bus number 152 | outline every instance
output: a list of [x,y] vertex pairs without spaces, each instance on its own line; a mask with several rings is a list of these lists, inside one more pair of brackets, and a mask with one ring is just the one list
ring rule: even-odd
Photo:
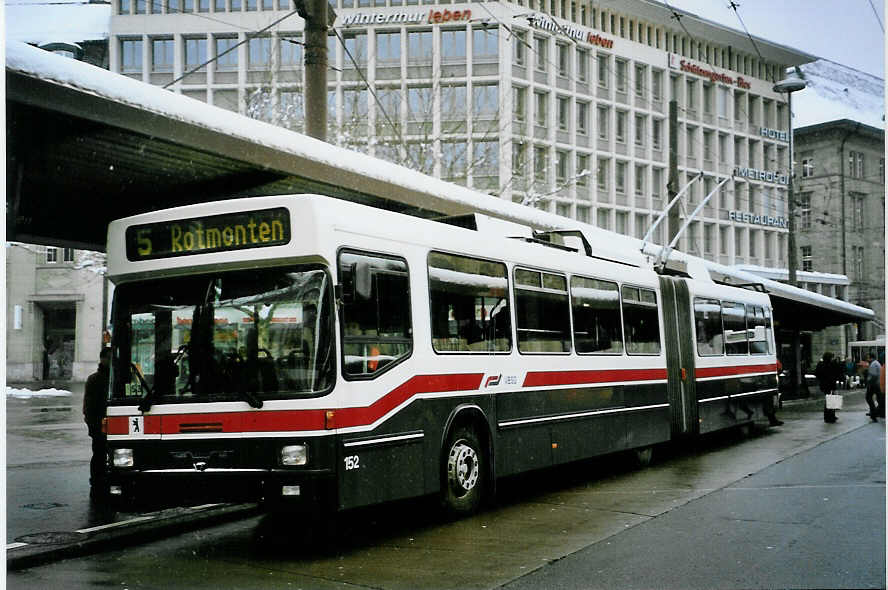
[[344,457],[345,469],[346,471],[358,469],[360,468],[359,461],[359,455],[352,455]]

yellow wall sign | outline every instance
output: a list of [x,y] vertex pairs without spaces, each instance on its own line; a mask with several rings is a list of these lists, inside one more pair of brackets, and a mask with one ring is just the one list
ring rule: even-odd
[[287,244],[291,237],[289,211],[285,208],[270,209],[242,212],[130,226],[126,231],[126,249],[128,260],[134,261],[272,246]]

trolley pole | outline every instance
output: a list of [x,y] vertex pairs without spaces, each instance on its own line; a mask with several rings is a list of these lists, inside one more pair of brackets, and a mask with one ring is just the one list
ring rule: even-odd
[[326,0],[297,0],[296,6],[298,13],[305,21],[305,83],[304,94],[306,134],[326,142],[327,118],[327,70],[328,66],[327,43],[327,31],[337,16]]
[[[678,108],[676,99],[669,102],[669,166],[667,188],[668,203],[679,193],[678,191]],[[673,205],[668,212],[668,237],[663,243],[671,243],[679,233],[680,221],[679,208]]]

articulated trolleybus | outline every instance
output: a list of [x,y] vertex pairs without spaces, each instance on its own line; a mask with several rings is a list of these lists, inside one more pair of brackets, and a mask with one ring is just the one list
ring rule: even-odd
[[621,259],[598,255],[582,231],[540,233],[519,225],[478,215],[437,221],[420,219],[323,196],[295,195],[230,200],[160,211],[115,221],[109,227],[108,272],[114,283],[112,373],[106,422],[110,492],[124,503],[158,496],[180,504],[201,500],[262,501],[275,510],[289,508],[318,513],[437,493],[448,510],[457,514],[475,511],[501,477],[618,451],[635,451],[642,462],[656,444],[731,427],[744,427],[765,416],[776,392],[776,360],[769,298],[762,292],[717,284],[708,278],[658,274],[637,251]]

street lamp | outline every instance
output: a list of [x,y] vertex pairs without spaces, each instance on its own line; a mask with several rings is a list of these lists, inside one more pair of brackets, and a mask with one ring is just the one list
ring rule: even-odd
[[789,159],[788,189],[788,260],[789,284],[797,286],[797,256],[795,236],[795,219],[794,214],[795,208],[793,192],[794,162],[793,148],[792,105],[791,99],[792,93],[806,88],[807,83],[797,75],[793,70],[786,78],[773,85],[773,91],[787,94],[788,119]]
[[[788,196],[788,277],[790,285],[797,286],[797,256],[795,234],[795,206],[793,192],[794,162],[793,146],[792,107],[791,97],[793,92],[803,90],[808,84],[792,70],[788,76],[774,85],[773,91],[787,94],[788,122],[788,134],[789,168],[787,192]],[[797,324],[793,328],[791,345],[793,356],[793,378],[792,389],[793,393],[798,393],[802,381],[801,368],[801,353],[800,330]]]

